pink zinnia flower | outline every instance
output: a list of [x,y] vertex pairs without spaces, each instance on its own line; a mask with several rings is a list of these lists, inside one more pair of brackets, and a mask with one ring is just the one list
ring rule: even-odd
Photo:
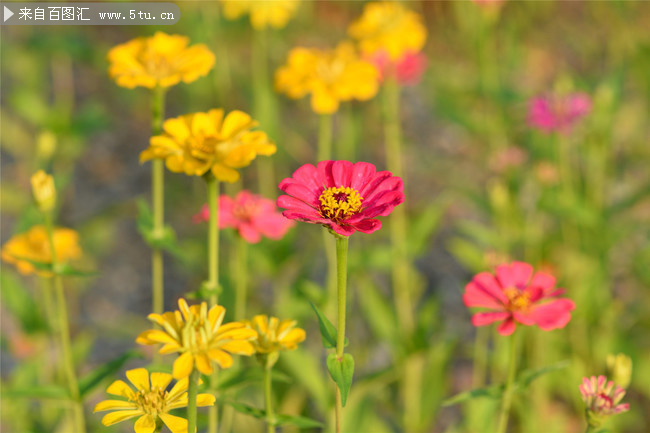
[[380,49],[367,58],[377,69],[380,74],[380,80],[384,80],[386,76],[394,75],[397,82],[402,85],[414,85],[419,83],[424,72],[427,66],[427,58],[422,52],[406,52],[399,60],[392,62],[387,52]]
[[403,186],[402,179],[387,171],[377,172],[374,165],[364,162],[353,163],[346,161],[320,161],[316,167],[308,163],[296,170],[291,178],[286,178],[279,184],[279,188],[288,195],[278,197],[277,206],[286,209],[282,214],[290,219],[327,226],[339,235],[348,236],[356,231],[371,233],[381,228],[381,222],[374,218],[378,216],[386,216],[392,212],[393,208],[404,201]]
[[475,313],[472,319],[473,326],[483,326],[496,322],[501,322],[498,331],[501,335],[509,335],[513,333],[517,323],[528,326],[535,325],[546,331],[564,327],[571,319],[570,311],[576,308],[574,302],[568,299],[558,298],[564,290],[555,288],[556,281],[554,277],[542,272],[536,272],[533,276],[533,267],[527,263],[519,262],[514,262],[509,265],[501,265],[496,268],[496,277],[487,272],[478,273],[470,283],[466,285],[463,299],[466,306],[484,308],[491,311]]
[[626,391],[622,387],[615,385],[613,381],[608,381],[605,376],[601,375],[597,377],[592,375],[590,378],[583,378],[583,382],[579,388],[586,406],[587,412],[588,422],[596,428],[608,417],[615,414],[628,411],[630,407],[628,403],[619,404],[625,395]]
[[574,125],[591,111],[592,102],[588,94],[582,93],[575,93],[563,97],[557,96],[545,96],[533,98],[530,103],[528,115],[528,121],[530,125],[546,133],[555,131],[563,133],[568,133]]
[[[258,243],[263,236],[276,240],[280,240],[295,223],[285,218],[277,209],[273,201],[245,190],[238,193],[234,199],[226,195],[221,195],[219,201],[219,229],[232,228],[237,230],[240,236],[249,243]],[[194,222],[209,221],[209,207],[205,204],[199,213],[193,217]]]

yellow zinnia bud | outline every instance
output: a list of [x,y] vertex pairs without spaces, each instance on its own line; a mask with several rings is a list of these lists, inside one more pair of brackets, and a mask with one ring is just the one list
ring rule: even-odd
[[622,353],[620,353],[615,355],[611,354],[607,356],[607,368],[609,372],[608,376],[618,385],[623,388],[627,388],[631,381],[632,369],[632,362],[631,358]]
[[56,202],[56,190],[54,185],[54,181],[51,175],[46,174],[43,170],[38,170],[31,178],[32,189],[33,195],[37,205],[42,212],[49,212],[54,209]]

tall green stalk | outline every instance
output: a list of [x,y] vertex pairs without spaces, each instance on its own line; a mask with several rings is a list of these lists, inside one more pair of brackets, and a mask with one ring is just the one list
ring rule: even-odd
[[265,373],[264,377],[265,391],[266,419],[267,423],[267,433],[275,433],[275,418],[272,401],[272,365],[265,365]]
[[187,421],[188,419],[188,432],[196,432],[197,426],[197,401],[198,389],[199,371],[194,367],[189,377],[188,392]]
[[[152,162],[152,196],[153,216],[154,222],[153,229],[154,239],[162,238],[164,234],[164,160],[155,158]],[[164,307],[164,272],[163,251],[158,247],[154,247],[152,253],[152,311],[157,314],[162,314]],[[152,94],[152,135],[156,135],[161,134],[164,116],[165,91],[161,88],[155,88]]]
[[[334,243],[327,228],[323,228],[322,234],[327,264],[327,272],[325,284],[328,296],[327,299],[326,313],[331,313],[334,306],[333,301],[336,296],[336,248]],[[332,115],[320,115],[319,120],[318,146],[317,149],[317,161],[324,161],[332,159],[332,140],[333,132]]]
[[235,320],[243,320],[246,316],[246,302],[247,294],[248,272],[247,266],[248,254],[248,243],[243,237],[239,236],[236,243],[236,255],[235,284]]
[[74,423],[76,433],[86,433],[85,420],[74,363],[71,347],[71,343],[68,314],[62,278],[58,273],[58,266],[54,241],[53,228],[51,217],[49,213],[44,213],[45,224],[51,251],[51,259],[56,297],[59,334],[64,370],[65,375],[73,405]]
[[[218,301],[219,282],[219,224],[218,219],[219,215],[218,198],[219,183],[212,173],[208,173],[205,177],[207,188],[207,197],[209,209],[208,234],[208,264],[209,276],[207,284],[207,288],[210,292],[209,303],[210,307],[217,305]],[[208,433],[217,433],[218,429],[218,406],[214,405],[209,408],[208,425]],[[216,396],[216,392],[218,380],[218,371],[216,368],[211,376],[210,385],[211,392]]]
[[512,401],[513,388],[516,370],[517,356],[517,336],[513,334],[510,340],[510,351],[508,372],[506,386],[504,391],[498,424],[497,433],[505,433],[507,428],[509,415]]
[[[347,265],[348,243],[348,237],[336,235],[336,254],[337,290],[337,304],[338,310],[337,325],[337,335],[336,354],[339,361],[343,358],[345,343],[346,312],[347,288]],[[336,432],[340,433],[341,429],[342,409],[341,393],[337,383],[336,404]]]
[[[414,331],[415,327],[413,301],[409,276],[409,261],[407,245],[407,218],[405,206],[397,206],[391,215],[390,234],[393,257],[391,271],[394,301],[396,306],[398,321],[403,335],[410,336]],[[386,164],[388,169],[397,176],[404,177],[403,162],[403,156],[400,117],[400,87],[394,78],[388,77],[384,85],[383,94],[383,100],[386,155]],[[404,428],[410,432],[419,430],[421,392],[422,365],[414,358],[405,360],[404,373],[400,386],[402,399]]]

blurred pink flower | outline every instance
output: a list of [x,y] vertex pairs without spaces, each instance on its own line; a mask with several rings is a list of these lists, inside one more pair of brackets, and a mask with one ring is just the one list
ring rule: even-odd
[[288,218],[309,223],[327,226],[340,236],[349,236],[358,231],[365,233],[371,233],[381,228],[382,223],[374,217],[389,215],[395,207],[404,201],[403,180],[387,171],[377,172],[374,165],[364,162],[353,163],[341,160],[339,161],[320,161],[316,167],[308,163],[296,170],[291,178],[286,178],[279,184],[279,188],[288,195],[281,195],[277,201],[277,206],[286,209],[282,214]]
[[481,5],[499,5],[505,2],[505,0],[471,0],[475,3]]
[[628,411],[630,407],[628,403],[619,404],[625,395],[626,391],[622,387],[615,385],[613,381],[608,381],[605,376],[601,375],[597,377],[592,375],[590,378],[583,378],[583,382],[579,388],[586,406],[588,420],[590,424],[596,427],[600,425],[605,418],[612,415]]
[[501,322],[498,331],[501,335],[509,335],[513,333],[517,323],[528,326],[535,325],[546,331],[564,327],[571,319],[570,311],[576,308],[574,302],[565,298],[558,298],[564,290],[555,288],[555,278],[549,274],[537,271],[533,276],[533,267],[529,264],[521,262],[515,262],[511,264],[498,266],[496,270],[496,276],[486,272],[479,273],[466,285],[463,299],[466,306],[484,308],[490,311],[476,313],[472,318],[473,326],[483,326],[496,322]]
[[[276,240],[280,240],[295,223],[282,216],[278,211],[273,201],[245,190],[238,193],[234,199],[226,195],[221,195],[219,201],[219,229],[232,228],[236,229],[242,238],[250,243],[258,243],[263,236]],[[197,223],[209,221],[210,212],[208,206],[204,205],[199,213],[193,216],[193,221]]]
[[489,163],[491,169],[498,173],[502,173],[513,167],[521,166],[526,160],[528,156],[525,150],[516,146],[511,146],[497,152],[490,158]]
[[586,93],[575,93],[564,96],[541,96],[532,99],[529,106],[528,121],[531,126],[544,132],[549,133],[554,131],[566,134],[570,132],[571,128],[581,119],[591,111],[592,103],[591,98]]
[[386,51],[380,50],[374,53],[366,59],[376,67],[380,74],[380,80],[384,80],[388,76],[393,75],[398,83],[402,85],[415,85],[419,83],[427,66],[427,57],[421,52],[406,52],[400,59],[395,62],[391,62],[389,55]]

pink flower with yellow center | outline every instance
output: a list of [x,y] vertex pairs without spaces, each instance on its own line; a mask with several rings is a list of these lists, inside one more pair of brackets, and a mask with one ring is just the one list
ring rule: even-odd
[[378,50],[366,58],[376,67],[380,74],[380,80],[382,81],[389,77],[393,77],[401,85],[415,85],[419,83],[427,66],[427,59],[426,55],[420,52],[409,51],[403,54],[400,58],[395,61],[391,61],[390,57],[385,50]]
[[629,403],[620,403],[626,393],[625,389],[619,386],[615,385],[613,381],[607,381],[606,376],[600,375],[599,377],[593,376],[589,378],[583,378],[583,382],[579,388],[586,406],[587,416],[589,424],[595,427],[600,426],[609,416],[628,411],[629,407]]
[[371,233],[381,228],[381,222],[374,217],[390,215],[394,207],[404,202],[403,185],[402,179],[387,171],[377,172],[374,165],[364,162],[353,163],[346,161],[321,161],[316,166],[305,164],[294,172],[293,177],[284,179],[278,186],[285,194],[278,198],[277,205],[286,210],[282,213],[286,218],[326,226],[341,236],[350,236],[356,231]]
[[592,103],[591,98],[586,93],[575,93],[565,96],[543,96],[534,98],[530,101],[528,116],[528,121],[531,126],[545,133],[555,132],[559,132],[564,134],[569,133],[572,128],[576,124],[591,111]]
[[[263,236],[276,240],[280,240],[295,223],[282,216],[272,200],[263,197],[245,190],[240,192],[233,198],[223,194],[219,200],[219,229],[230,228],[236,229],[241,237],[249,243],[258,243]],[[196,222],[209,221],[209,207],[205,204],[199,213],[192,218]]]
[[564,298],[558,298],[565,290],[555,288],[556,281],[554,277],[549,274],[542,272],[533,273],[533,267],[529,264],[521,262],[515,262],[511,264],[498,266],[496,270],[496,276],[486,272],[479,273],[466,285],[463,299],[466,306],[486,309],[490,311],[476,313],[472,318],[473,326],[483,326],[496,322],[501,322],[497,331],[502,335],[509,335],[513,333],[517,323],[528,326],[535,325],[546,331],[562,328],[571,320],[570,312],[575,309],[575,303],[571,300]]

